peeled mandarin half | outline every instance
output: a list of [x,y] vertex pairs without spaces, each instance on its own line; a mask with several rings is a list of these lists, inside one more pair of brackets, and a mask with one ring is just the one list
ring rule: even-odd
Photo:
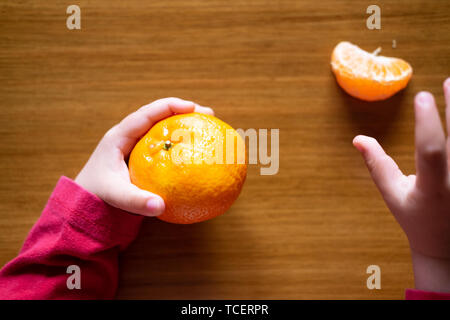
[[341,42],[334,48],[331,59],[331,64],[332,70],[336,77],[338,83],[342,89],[352,96],[367,101],[375,101],[387,99],[406,87],[412,75],[412,68],[409,63],[399,58],[387,57],[378,55],[379,49],[372,53],[363,50],[357,46],[349,42]]

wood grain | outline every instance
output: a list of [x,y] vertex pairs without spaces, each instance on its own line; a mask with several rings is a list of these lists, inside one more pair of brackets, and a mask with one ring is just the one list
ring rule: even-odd
[[[414,172],[413,115],[413,95],[421,89],[434,93],[443,113],[442,82],[450,73],[450,1],[405,0],[381,3],[382,30],[368,30],[365,25],[367,1],[236,0],[108,1],[77,1],[82,13],[82,30],[69,31],[65,24],[68,1],[2,1],[0,5],[0,176],[0,266],[16,256],[27,233],[38,217],[59,176],[75,177],[105,131],[126,115],[142,105],[161,97],[174,96],[190,99],[214,108],[217,116],[237,128],[280,128],[280,170],[276,176],[260,176],[258,165],[250,167],[248,178],[240,198],[226,215],[205,223],[187,226],[170,225],[153,219],[146,220],[138,238],[121,259],[119,298],[254,299],[362,299],[403,298],[405,288],[414,286],[407,240],[382,201],[351,141],[357,133],[375,136],[408,174]],[[415,73],[407,89],[385,102],[365,103],[349,97],[337,86],[330,71],[329,60],[332,49],[341,40],[352,41],[368,51],[382,46],[383,54],[402,57],[412,64]],[[372,264],[380,265],[382,272],[382,289],[371,291],[366,288],[366,267]],[[392,49],[392,40],[396,40],[397,47]]]

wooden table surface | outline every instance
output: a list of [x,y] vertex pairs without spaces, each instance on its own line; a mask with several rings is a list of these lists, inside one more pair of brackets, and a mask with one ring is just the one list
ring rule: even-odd
[[[146,220],[138,238],[122,256],[119,298],[254,299],[402,299],[405,288],[414,286],[407,239],[385,206],[351,140],[357,133],[375,136],[408,174],[414,172],[413,97],[420,90],[428,90],[435,94],[443,115],[442,81],[450,74],[450,2],[446,0],[409,0],[381,2],[381,30],[367,30],[366,25],[368,1],[235,0],[109,1],[75,1],[81,8],[81,30],[67,30],[66,23],[68,1],[24,1],[2,1],[0,5],[0,267],[15,256],[29,230],[40,214],[58,178],[62,175],[74,178],[106,130],[138,107],[161,97],[174,96],[190,99],[214,108],[218,117],[237,128],[280,128],[280,170],[276,176],[260,176],[260,165],[251,166],[241,196],[227,214],[207,222],[193,225],[172,225],[150,218]],[[382,46],[382,54],[402,57],[413,65],[414,75],[407,89],[385,102],[365,103],[349,97],[336,85],[329,63],[332,49],[340,40],[349,40],[370,51]],[[368,290],[366,268],[373,263],[381,268],[381,290]]]

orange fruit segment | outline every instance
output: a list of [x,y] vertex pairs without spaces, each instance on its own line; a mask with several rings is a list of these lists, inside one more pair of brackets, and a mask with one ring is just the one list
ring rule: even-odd
[[[129,158],[129,170],[131,182],[140,188],[161,196],[165,202],[165,212],[157,218],[167,222],[182,224],[189,224],[204,221],[210,219],[226,212],[239,195],[246,178],[247,168],[245,156],[245,145],[243,140],[233,128],[224,122],[213,116],[197,113],[177,115],[164,119],[152,127],[136,145]],[[227,139],[232,139],[231,144],[227,144]]]
[[331,67],[338,83],[342,89],[352,96],[367,101],[375,101],[387,99],[399,91],[406,87],[412,75],[412,68],[409,63],[401,59],[392,57],[378,56],[378,49],[374,53],[370,53],[349,42],[341,42],[334,48],[331,59]]

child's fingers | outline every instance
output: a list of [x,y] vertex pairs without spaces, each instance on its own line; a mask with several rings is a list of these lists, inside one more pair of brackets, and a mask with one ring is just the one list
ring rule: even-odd
[[448,134],[447,141],[447,157],[448,161],[447,162],[449,166],[450,162],[450,78],[447,78],[444,83],[443,86],[444,93],[446,106],[446,118],[447,136]]
[[360,151],[368,168],[374,182],[384,197],[395,197],[399,196],[399,191],[397,188],[397,182],[403,175],[399,168],[393,159],[387,155],[376,139],[367,136],[359,135],[354,138],[353,143],[356,148]]
[[119,126],[120,133],[125,136],[132,138],[139,138],[143,135],[157,122],[174,114],[194,112],[213,114],[213,112],[211,108],[201,106],[191,101],[184,100],[177,98],[164,98],[142,107],[122,120]]
[[117,178],[117,181],[113,181],[114,188],[109,188],[106,194],[102,197],[104,201],[115,207],[119,208],[126,211],[146,216],[156,216],[162,214],[165,208],[164,200],[159,196],[147,191],[140,189],[129,182]]
[[190,101],[183,100],[178,98],[164,98],[144,106],[135,112],[129,115],[125,118],[113,129],[115,133],[116,139],[120,143],[119,147],[125,155],[129,154],[139,138],[145,134],[155,123],[176,113],[187,113],[196,111],[197,112],[209,114],[214,114],[211,108],[201,106]]
[[444,82],[443,87],[445,100],[446,106],[446,118],[447,130],[447,134],[450,135],[450,78],[447,78]]
[[423,190],[428,190],[435,187],[439,187],[448,179],[446,148],[446,142],[444,133],[439,115],[433,96],[427,92],[421,92],[415,96],[415,133],[417,178],[416,183],[417,187]]
[[211,108],[198,105],[197,103],[195,106],[195,108],[194,112],[202,113],[214,116],[214,112]]
[[184,113],[193,112],[195,107],[195,103],[177,98],[165,98],[153,102],[140,108],[140,109],[124,118],[117,127],[118,134],[133,139],[138,139],[148,131],[155,123],[176,113]]

